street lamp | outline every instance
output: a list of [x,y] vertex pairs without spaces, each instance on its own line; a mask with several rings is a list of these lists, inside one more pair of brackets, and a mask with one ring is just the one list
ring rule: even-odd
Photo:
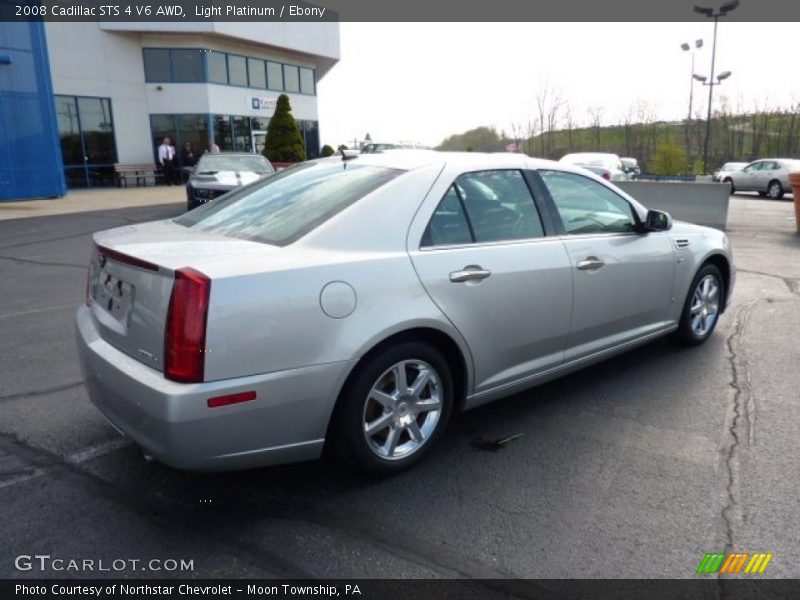
[[[693,95],[694,82],[695,56],[696,51],[692,50],[692,46],[688,43],[682,43],[681,48],[684,52],[691,51],[690,91],[688,115],[685,134],[686,138],[686,145],[687,161],[690,168],[693,164],[691,153],[691,127],[692,117]],[[703,39],[697,39],[694,43],[694,49],[699,50],[703,45]]]
[[710,80],[707,84],[704,80],[703,84],[709,86],[709,94],[707,114],[706,131],[704,145],[704,149],[703,168],[704,172],[708,172],[708,148],[710,136],[710,131],[712,108],[713,90],[714,86],[719,84],[722,80],[730,76],[730,72],[725,72],[727,76],[722,79],[718,78],[715,84],[714,80],[715,58],[718,20],[734,10],[739,6],[739,0],[730,0],[716,9],[705,7],[695,6],[694,11],[699,14],[714,19],[714,30],[712,48],[712,54]]

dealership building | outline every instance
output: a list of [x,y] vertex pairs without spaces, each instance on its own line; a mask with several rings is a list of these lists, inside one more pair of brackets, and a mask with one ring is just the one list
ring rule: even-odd
[[114,164],[153,164],[160,141],[167,136],[178,150],[188,141],[197,156],[213,142],[223,151],[260,152],[278,95],[287,94],[311,159],[319,154],[317,83],[339,60],[339,28],[335,22],[183,22],[177,23],[65,22],[57,23],[0,23],[0,199],[60,195],[55,184],[43,187],[32,180],[61,179],[61,189],[114,185]]

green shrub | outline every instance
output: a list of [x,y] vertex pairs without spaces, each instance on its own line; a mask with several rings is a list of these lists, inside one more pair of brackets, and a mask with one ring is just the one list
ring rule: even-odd
[[303,137],[294,118],[291,113],[291,108],[288,96],[281,94],[277,101],[275,112],[269,123],[263,153],[271,162],[300,162],[306,159]]
[[327,157],[332,156],[335,154],[335,150],[329,145],[326,144],[322,147],[321,152],[321,156],[323,157]]
[[687,164],[685,152],[681,146],[673,142],[662,142],[657,146],[650,170],[656,175],[678,175],[685,172]]

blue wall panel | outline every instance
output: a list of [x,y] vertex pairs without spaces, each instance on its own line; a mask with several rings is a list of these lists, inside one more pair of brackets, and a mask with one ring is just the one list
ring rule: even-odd
[[0,22],[0,201],[40,197],[53,197],[66,195],[66,190],[43,22],[21,23]]

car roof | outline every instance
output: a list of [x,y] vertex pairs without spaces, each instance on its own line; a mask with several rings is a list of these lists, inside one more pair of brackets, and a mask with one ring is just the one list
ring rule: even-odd
[[213,153],[206,153],[202,156],[212,156],[239,157],[255,157],[253,156],[263,157],[263,155],[255,153],[242,152],[224,151],[225,152]]
[[[567,166],[550,160],[533,158],[517,153],[446,152],[420,149],[407,149],[400,151],[388,151],[372,154],[362,154],[349,158],[356,164],[363,164],[408,170],[412,170],[437,165],[451,167],[465,171],[492,168],[524,168],[528,169],[553,168],[563,169]],[[341,160],[341,157],[332,157],[324,160]]]

